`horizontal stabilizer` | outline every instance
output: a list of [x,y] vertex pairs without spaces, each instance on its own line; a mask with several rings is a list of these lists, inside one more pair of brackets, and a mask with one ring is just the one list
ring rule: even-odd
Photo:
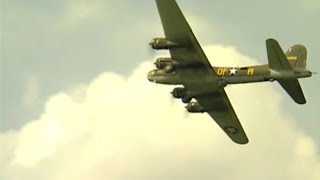
[[293,70],[293,69],[292,65],[288,62],[287,58],[277,41],[273,39],[267,39],[266,42],[267,52],[269,64],[269,68],[275,70]]
[[305,98],[299,82],[298,79],[280,79],[282,80],[277,80],[279,83],[296,103],[300,104],[304,104],[306,103],[306,99]]

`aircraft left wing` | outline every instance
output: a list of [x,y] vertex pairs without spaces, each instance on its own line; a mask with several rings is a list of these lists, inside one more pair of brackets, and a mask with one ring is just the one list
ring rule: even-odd
[[203,67],[205,69],[211,74],[215,74],[208,60],[191,29],[183,14],[180,9],[175,0],[156,0],[156,2],[160,16],[166,38],[169,41],[176,43],[180,47],[174,48],[169,48],[170,52],[172,59],[173,59],[179,62],[196,64]]
[[233,141],[239,144],[247,144],[249,141],[237,116],[224,90],[225,89],[219,89],[213,93],[202,95],[204,96],[197,97],[195,98],[197,101],[207,112],[216,122],[222,129],[232,140]]

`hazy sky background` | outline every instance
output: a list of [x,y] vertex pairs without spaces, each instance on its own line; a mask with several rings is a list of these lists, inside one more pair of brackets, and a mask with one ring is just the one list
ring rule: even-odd
[[[43,110],[43,106],[47,97],[55,93],[72,87],[78,84],[86,83],[100,73],[104,71],[112,71],[127,75],[142,61],[148,59],[153,55],[147,45],[151,38],[163,34],[154,0],[136,1],[120,1],[112,0],[106,1],[96,0],[92,1],[82,0],[32,1],[2,0],[1,7],[1,38],[1,99],[1,130],[16,129],[32,119],[36,118]],[[313,71],[318,71],[320,56],[318,52],[320,48],[318,33],[320,29],[318,18],[320,14],[320,3],[314,0],[300,1],[229,1],[185,1],[179,2],[179,3],[202,45],[211,44],[231,45],[237,47],[242,53],[259,60],[259,63],[266,63],[265,40],[270,37],[277,39],[285,51],[291,45],[297,43],[304,44],[308,49],[308,67]],[[302,107],[291,102],[289,98],[287,104],[288,110],[295,114],[300,124],[314,136],[320,139],[320,132],[316,132],[319,112],[318,114],[317,107],[320,99],[317,93],[320,89],[319,84],[319,77],[315,76],[314,78],[301,81],[308,103]]]
[[[0,167],[4,166],[3,177],[14,179],[13,175],[17,170],[25,172],[25,168],[16,168],[12,163],[24,164],[29,161],[36,163],[35,159],[27,160],[19,156],[31,143],[33,148],[27,148],[31,155],[36,147],[41,146],[46,139],[33,142],[27,138],[19,139],[23,137],[36,137],[40,126],[33,124],[44,122],[48,119],[65,120],[69,123],[63,130],[79,129],[62,142],[68,146],[57,146],[63,143],[55,139],[53,144],[46,144],[43,156],[38,154],[38,158],[50,157],[34,166],[41,167],[56,167],[62,156],[72,154],[71,144],[68,138],[74,139],[73,134],[87,137],[86,131],[95,134],[95,128],[84,130],[90,119],[83,118],[84,125],[79,125],[75,116],[49,118],[46,114],[56,115],[64,109],[51,110],[49,103],[53,95],[61,93],[70,93],[73,100],[77,102],[87,98],[82,93],[92,86],[98,91],[93,96],[104,97],[106,102],[117,102],[110,99],[116,96],[129,110],[135,99],[127,96],[122,87],[128,87],[128,96],[144,95],[134,90],[124,79],[132,77],[132,72],[139,72],[134,83],[146,80],[145,73],[154,67],[149,64],[148,68],[139,68],[144,61],[152,62],[157,54],[151,51],[147,44],[154,37],[164,35],[154,0],[131,1],[101,0],[69,0],[41,1],[1,0],[0,6],[1,12],[1,46],[0,50],[1,76],[0,149],[6,146],[8,151],[0,153]],[[252,1],[203,1],[180,0],[178,2],[202,46],[207,47],[211,64],[230,65],[231,61],[234,66],[243,65],[241,56],[250,57],[255,64],[266,63],[265,40],[270,37],[277,39],[284,50],[297,43],[305,45],[309,51],[307,65],[310,70],[319,72],[320,62],[319,43],[320,21],[320,2],[315,0],[297,1]],[[294,103],[278,84],[256,85],[244,86],[244,90],[231,98],[239,102],[234,104],[242,122],[247,129],[250,140],[254,139],[249,151],[242,153],[233,153],[234,147],[230,148],[230,160],[238,155],[246,157],[257,150],[257,154],[263,154],[260,146],[269,145],[277,149],[285,140],[274,143],[259,144],[259,141],[269,141],[292,134],[294,130],[305,135],[298,139],[294,148],[307,146],[307,157],[317,159],[319,155],[318,151],[320,142],[319,121],[319,99],[320,83],[318,75],[312,78],[300,80],[308,103],[302,106]],[[199,139],[211,135],[200,146],[214,154],[223,152],[223,147],[216,149],[211,146],[230,146],[229,141],[219,129],[209,123],[203,127],[197,123],[203,124],[202,119],[207,119],[206,115],[191,115],[188,119],[197,119],[190,125],[202,128],[209,126],[208,130],[213,131],[199,135]],[[162,103],[162,98],[169,97],[170,90],[156,91],[152,85],[146,94],[155,95],[153,104],[165,112],[175,109],[179,120],[185,119],[182,114],[184,110],[182,104]],[[118,86],[122,91],[101,92],[99,86],[90,85],[104,72],[113,72],[124,81]],[[213,47],[213,54],[208,47],[217,44],[225,54],[225,49],[234,49],[229,53],[240,59],[232,61],[228,55],[223,56]],[[160,148],[168,147],[171,151],[183,150],[182,146],[186,145],[194,146],[184,138],[187,143],[176,148],[162,142],[155,146]],[[284,120],[293,126],[289,133],[280,132]],[[152,122],[162,127],[160,131],[167,126],[180,126],[184,123],[176,123],[164,122],[164,128],[154,120]],[[255,133],[256,128],[272,136],[259,139],[259,133]],[[156,130],[147,120],[142,120],[138,123],[147,123],[143,127],[147,129]],[[38,167],[27,177],[47,177],[38,173]],[[110,85],[105,90],[118,82],[112,79],[108,81],[100,81]],[[88,154],[100,145],[93,141],[92,149],[83,153]],[[99,118],[106,117],[109,121],[122,118],[103,115]],[[151,111],[146,117],[151,118],[160,111]],[[125,108],[111,108],[122,114]],[[71,115],[79,112],[65,107]],[[233,91],[240,87],[233,86],[228,89]],[[214,156],[208,155],[210,160],[217,160]],[[61,174],[60,180],[67,177],[58,170]],[[108,129],[109,124],[103,124],[104,129]],[[35,132],[29,126],[39,128]],[[278,149],[286,151],[290,146]],[[265,106],[269,115],[262,111]],[[163,118],[170,119],[170,116],[162,115]],[[214,143],[205,146],[206,141]],[[283,167],[290,163],[284,161]],[[134,116],[133,121],[137,121],[138,117]],[[13,138],[11,145],[6,144]],[[13,155],[7,153],[13,149]],[[319,162],[315,160],[315,169]],[[85,106],[84,110],[93,108]],[[102,158],[98,152],[97,159]],[[153,148],[149,152],[152,157]],[[105,135],[111,136],[115,135],[110,133]],[[136,139],[141,140],[140,135]]]

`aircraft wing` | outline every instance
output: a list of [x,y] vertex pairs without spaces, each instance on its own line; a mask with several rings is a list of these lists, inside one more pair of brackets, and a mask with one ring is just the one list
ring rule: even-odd
[[239,144],[244,144],[248,143],[248,139],[238,118],[223,88],[216,91],[216,92],[202,96],[198,97],[196,97],[197,102],[205,109],[207,109],[207,112],[216,122],[233,141]]
[[189,68],[177,68],[176,71],[185,78],[183,78],[183,84],[190,92],[202,94],[199,96],[195,96],[195,98],[198,102],[207,112],[227,134],[233,141],[240,144],[244,144],[248,143],[248,139],[238,119],[226,94],[223,88],[218,86],[219,77],[215,73],[207,58],[192,31],[188,23],[182,13],[175,0],[156,0],[157,5],[166,38],[166,39],[179,45],[179,47],[170,48],[171,59],[188,64],[189,63],[197,66],[189,66]]
[[156,2],[160,16],[166,38],[168,40],[177,44],[182,47],[174,48],[170,49],[171,58],[177,61],[182,61],[185,63],[191,63],[195,64],[197,63],[212,74],[215,74],[207,58],[198,42],[185,18],[175,0],[156,0]]

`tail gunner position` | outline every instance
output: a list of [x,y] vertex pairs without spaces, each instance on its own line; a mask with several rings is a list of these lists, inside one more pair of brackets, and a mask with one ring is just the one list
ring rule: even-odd
[[182,99],[186,106],[187,111],[192,113],[207,112],[234,142],[241,144],[248,144],[248,139],[235,113],[224,89],[228,84],[252,83],[256,82],[277,81],[297,104],[305,104],[306,101],[299,83],[298,78],[304,78],[309,77],[313,74],[306,69],[307,51],[305,47],[299,44],[290,47],[288,51],[284,53],[277,41],[273,39],[266,40],[266,44],[268,57],[268,64],[256,66],[242,67],[212,67],[192,31],[175,0],[156,0],[157,5],[166,38],[154,38],[149,45],[155,50],[167,49],[170,51],[171,57],[158,58],[154,63],[157,69],[150,71],[147,76],[149,81],[160,84],[181,85],[184,87],[174,88],[172,92],[173,97]]

